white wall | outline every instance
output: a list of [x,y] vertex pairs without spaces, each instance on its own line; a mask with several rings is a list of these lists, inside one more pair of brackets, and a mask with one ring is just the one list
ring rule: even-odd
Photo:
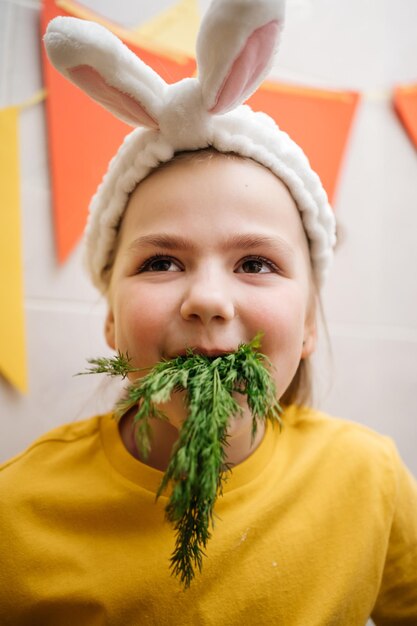
[[[288,0],[287,25],[275,72],[275,77],[323,87],[352,89],[366,92],[357,114],[335,204],[343,235],[332,273],[323,295],[333,350],[333,372],[330,378],[323,348],[318,360],[319,405],[332,413],[362,422],[394,438],[409,468],[417,475],[416,435],[417,411],[417,243],[417,154],[394,114],[389,99],[389,91],[397,82],[417,82],[417,3],[413,0],[402,0],[393,7],[387,0]],[[0,460],[10,457],[44,431],[63,422],[85,417],[111,406],[116,390],[96,377],[73,378],[74,373],[84,368],[86,357],[107,353],[102,334],[103,304],[82,273],[79,248],[62,268],[55,263],[47,160],[45,118],[42,104],[22,112],[20,141],[21,157],[25,300],[30,394],[19,396],[4,380],[0,380]],[[35,0],[0,0],[0,107],[22,102],[42,86],[39,34],[39,2]],[[168,0],[151,2],[84,0],[87,5],[126,24],[139,22],[171,4]]]

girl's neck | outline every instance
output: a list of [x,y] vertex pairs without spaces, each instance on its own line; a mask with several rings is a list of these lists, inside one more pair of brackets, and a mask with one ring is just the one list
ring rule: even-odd
[[[172,449],[178,438],[179,430],[169,422],[156,419],[149,419],[151,431],[151,449],[148,457],[144,459],[137,446],[135,433],[136,429],[134,422],[135,408],[122,417],[119,424],[119,430],[121,438],[126,449],[132,456],[151,467],[161,471],[166,471],[171,454]],[[251,429],[249,421],[248,428],[238,429],[230,434],[228,440],[229,444],[226,449],[226,464],[237,465],[242,462],[254,452],[262,441],[265,430],[264,422],[260,423],[253,443],[250,436]]]

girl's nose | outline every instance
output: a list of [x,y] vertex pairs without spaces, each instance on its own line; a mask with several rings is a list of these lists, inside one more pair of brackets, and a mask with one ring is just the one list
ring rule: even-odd
[[229,321],[233,319],[235,315],[235,309],[230,292],[228,294],[227,286],[220,287],[219,283],[214,280],[196,280],[189,288],[185,294],[180,309],[181,316],[187,321],[200,320],[205,326],[213,321]]

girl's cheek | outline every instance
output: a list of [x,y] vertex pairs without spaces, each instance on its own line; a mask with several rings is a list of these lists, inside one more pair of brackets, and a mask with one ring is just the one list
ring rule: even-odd
[[167,324],[167,311],[171,310],[171,306],[167,299],[162,298],[150,290],[139,290],[135,293],[127,294],[126,297],[119,301],[118,312],[118,321],[119,337],[122,342],[128,344],[133,342],[133,346],[130,346],[129,353],[137,346],[158,345],[162,334]]
[[145,301],[136,307],[131,304],[126,314],[122,317],[124,326],[122,329],[126,334],[140,337],[143,342],[154,338],[154,334],[159,331],[161,333],[161,325],[163,322],[163,310],[155,304]]
[[264,303],[259,302],[251,303],[250,314],[254,324],[258,326],[258,331],[270,332],[279,337],[280,329],[287,329],[287,331],[295,330],[300,324],[303,317],[302,313],[305,308],[298,305],[296,301],[288,296],[284,296],[280,298],[274,298]]

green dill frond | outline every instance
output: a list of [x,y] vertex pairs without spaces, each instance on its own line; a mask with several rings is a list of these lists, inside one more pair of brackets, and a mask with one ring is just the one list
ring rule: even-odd
[[112,357],[103,357],[88,359],[87,362],[92,366],[86,369],[86,371],[77,373],[77,375],[104,373],[112,377],[116,377],[121,376],[123,379],[127,377],[130,372],[135,372],[140,371],[136,368],[132,367],[130,363],[131,359],[126,352],[126,356],[118,350],[118,354]]
[[[173,392],[185,390],[188,415],[182,426],[168,465],[157,494],[157,499],[170,483],[172,490],[165,512],[175,531],[175,547],[171,559],[171,570],[185,588],[189,587],[197,570],[201,571],[207,543],[211,536],[215,503],[222,490],[230,468],[226,465],[227,447],[227,430],[230,419],[241,414],[242,410],[236,400],[236,394],[245,395],[252,415],[252,440],[256,434],[258,423],[267,420],[280,424],[281,408],[276,398],[274,383],[269,371],[270,364],[266,356],[260,353],[261,335],[257,335],[250,343],[240,345],[235,352],[213,358],[187,351],[186,355],[158,363],[145,375],[135,380],[126,391],[126,395],[116,406],[116,416],[120,417],[135,406],[135,415],[137,446],[144,458],[149,454],[151,445],[149,418],[167,419],[158,406],[169,401]],[[87,373],[105,373],[112,376],[125,376],[132,371],[138,371],[131,367],[129,358],[119,353],[117,357],[89,360],[93,366]]]

